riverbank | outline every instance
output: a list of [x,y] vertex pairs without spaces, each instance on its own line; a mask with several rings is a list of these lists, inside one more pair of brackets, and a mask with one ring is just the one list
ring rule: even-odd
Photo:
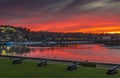
[[48,58],[42,58],[30,57],[16,56],[0,55],[0,58],[15,59],[19,58],[23,59],[28,60],[34,60],[38,61],[42,60],[46,60],[50,62],[58,62],[67,63],[67,64],[76,62],[81,63],[88,62],[86,63],[96,64],[97,67],[97,65],[100,66],[104,65],[109,66],[107,65],[112,66],[120,64],[119,63],[105,62],[101,62],[93,61],[83,60],[81,59],[80,61],[74,60],[67,60],[63,59],[65,60],[58,59],[54,59],[50,58],[52,59]]
[[78,69],[73,71],[66,71],[66,69],[68,65],[66,64],[55,64],[55,63],[53,64],[49,63],[48,66],[44,67],[37,67],[38,62],[34,61],[28,61],[24,60],[22,64],[13,65],[12,62],[12,60],[0,58],[0,77],[3,78],[119,78],[120,76],[119,71],[120,73],[120,70],[118,70],[118,74],[112,76],[108,75],[106,75],[106,71],[109,69],[103,68],[98,68],[84,67],[78,66]]
[[31,42],[0,42],[1,46],[2,44],[9,45],[46,45],[59,44],[92,44],[94,42],[92,41],[63,41],[59,42],[53,41],[48,41],[40,42],[42,41],[38,42],[34,42],[30,41]]
[[94,43],[99,44],[112,45],[120,45],[120,40],[103,40],[101,41],[94,41]]
[[9,46],[14,45],[42,45],[46,46],[49,45],[53,45],[62,44],[60,45],[67,44],[98,44],[111,45],[120,45],[120,40],[98,40],[96,41],[60,41],[62,42],[58,41],[60,42],[53,41],[49,41],[41,42],[42,41],[38,42],[31,42],[33,41],[25,42],[0,42],[0,45],[6,45],[8,46],[11,45]]

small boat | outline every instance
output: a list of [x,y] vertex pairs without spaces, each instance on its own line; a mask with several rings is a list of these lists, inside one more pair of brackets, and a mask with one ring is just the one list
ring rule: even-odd
[[6,42],[5,45],[8,46],[13,46],[15,44],[12,42]]

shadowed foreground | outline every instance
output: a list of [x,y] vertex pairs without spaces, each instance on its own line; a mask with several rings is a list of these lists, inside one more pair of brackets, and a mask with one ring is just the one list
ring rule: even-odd
[[107,69],[105,68],[94,68],[84,67],[78,66],[80,67],[76,70],[72,71],[66,71],[67,65],[63,64],[64,65],[60,64],[49,64],[48,66],[44,67],[37,67],[38,62],[37,64],[37,62],[23,61],[23,63],[21,64],[14,65],[12,64],[12,60],[4,59],[0,59],[0,78],[120,78],[120,71],[118,71],[118,74],[110,76],[111,75],[106,75],[106,73]]

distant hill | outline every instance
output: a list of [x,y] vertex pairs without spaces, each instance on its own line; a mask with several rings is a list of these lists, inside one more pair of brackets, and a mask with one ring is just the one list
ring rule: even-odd
[[12,31],[15,32],[16,30],[16,28],[7,26],[0,26],[0,32],[8,31]]
[[19,27],[7,26],[0,26],[0,41],[24,41],[28,40],[29,33],[29,29]]

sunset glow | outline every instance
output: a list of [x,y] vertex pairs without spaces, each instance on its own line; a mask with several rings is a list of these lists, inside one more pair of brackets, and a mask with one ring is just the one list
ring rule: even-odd
[[117,31],[113,32],[108,32],[106,33],[115,34],[120,34],[120,31]]
[[19,26],[23,27],[28,28],[32,31],[42,31],[61,32],[74,32],[101,33],[107,33],[105,32],[112,33],[120,33],[120,1],[118,0],[29,0],[16,0],[18,1],[12,0],[1,0],[0,3],[0,25],[6,25]]

